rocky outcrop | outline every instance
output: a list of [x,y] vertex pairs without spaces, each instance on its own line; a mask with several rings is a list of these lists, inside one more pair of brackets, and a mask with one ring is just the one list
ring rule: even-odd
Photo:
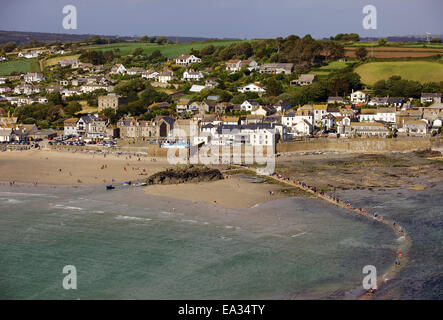
[[156,173],[148,177],[145,182],[149,185],[162,184],[173,184],[188,183],[205,182],[218,180],[223,179],[223,174],[217,169],[212,169],[208,167],[204,166],[198,166],[191,165],[187,166],[180,166]]

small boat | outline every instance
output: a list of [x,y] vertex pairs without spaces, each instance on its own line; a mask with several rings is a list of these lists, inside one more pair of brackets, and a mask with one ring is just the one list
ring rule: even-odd
[[116,188],[112,185],[107,185],[106,188],[106,190],[112,190]]

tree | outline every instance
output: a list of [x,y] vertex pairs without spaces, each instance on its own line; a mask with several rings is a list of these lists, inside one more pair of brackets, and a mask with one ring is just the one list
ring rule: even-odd
[[122,82],[116,85],[114,89],[115,92],[120,95],[128,97],[129,102],[130,101],[134,101],[138,100],[138,92],[142,91],[145,87],[143,80],[139,78],[135,79],[133,79],[127,82]]
[[163,56],[160,50],[154,50],[148,58],[149,61],[153,63],[155,63],[165,61],[167,60],[167,58]]
[[11,52],[17,47],[15,43],[13,42],[7,42],[9,43],[5,43],[2,47],[3,49],[6,53]]
[[70,101],[67,106],[63,109],[65,114],[66,115],[70,117],[74,116],[76,113],[82,110],[82,107],[80,103],[76,101]]
[[150,39],[149,38],[147,35],[145,35],[139,38],[140,43],[141,42],[149,42]]
[[164,92],[160,92],[156,90],[150,85],[148,85],[146,89],[142,92],[140,96],[140,101],[144,104],[142,105],[148,106],[156,102],[169,102],[170,98],[168,94]]
[[166,43],[167,43],[167,38],[163,36],[159,36],[161,37],[157,37],[155,41],[158,45],[162,45]]
[[48,103],[49,103],[53,105],[61,105],[63,101],[62,102],[62,97],[59,91],[53,91],[47,95]]
[[215,51],[215,47],[213,45],[209,45],[201,49],[201,54],[206,56],[207,55],[212,55]]
[[282,87],[281,82],[274,79],[270,79],[267,83],[266,88],[267,95],[272,96],[277,96],[281,94],[282,92]]
[[345,34],[340,33],[336,35],[335,40],[340,41],[359,41],[359,35],[355,33]]
[[378,46],[382,47],[386,46],[387,42],[388,41],[384,38],[380,38],[378,41]]
[[132,53],[133,56],[138,56],[143,54],[143,49],[140,47],[138,47],[134,49]]
[[356,51],[355,53],[357,58],[360,60],[362,60],[367,56],[368,52],[366,48],[364,47],[359,47]]

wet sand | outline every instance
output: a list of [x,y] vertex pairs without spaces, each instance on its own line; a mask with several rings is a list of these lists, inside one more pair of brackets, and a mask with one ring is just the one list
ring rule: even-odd
[[[281,186],[262,183],[254,183],[252,179],[240,178],[236,177],[232,177],[217,181],[200,183],[168,185],[154,185],[145,187],[145,192],[151,195],[163,196],[171,198],[198,201],[218,206],[222,206],[236,208],[248,208],[260,203],[289,196],[281,191]],[[269,194],[271,190],[274,194]]]

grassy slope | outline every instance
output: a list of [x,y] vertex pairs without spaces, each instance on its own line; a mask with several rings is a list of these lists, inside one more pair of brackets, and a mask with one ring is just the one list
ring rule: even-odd
[[342,61],[344,62],[338,61],[332,61],[327,65],[317,68],[311,69],[310,73],[315,74],[320,77],[325,77],[330,73],[334,71],[343,69],[349,65],[352,61]]
[[421,61],[398,61],[396,62],[372,62],[364,64],[356,68],[355,70],[361,77],[363,83],[371,85],[379,80],[386,79],[394,75],[398,75],[405,79],[419,81],[423,83],[432,81],[436,82],[443,81],[443,64],[435,62]]
[[79,100],[78,102],[81,104],[82,108],[83,109],[75,114],[79,114],[90,113],[94,113],[98,112],[98,107],[92,107],[88,105],[86,100]]
[[14,60],[2,62],[0,62],[0,75],[8,75],[12,73],[12,72],[16,72],[23,73],[40,71],[38,60],[37,58],[32,58],[34,59],[26,59]]
[[189,53],[190,49],[193,48],[197,50],[204,48],[206,46],[211,44],[216,46],[228,45],[239,41],[225,41],[222,40],[218,41],[209,41],[189,43],[172,44],[164,45],[160,45],[148,43],[119,43],[107,45],[98,45],[88,46],[87,48],[98,50],[105,50],[103,51],[112,50],[118,48],[120,49],[119,55],[126,55],[131,54],[134,49],[139,47],[143,48],[144,53],[149,55],[155,50],[160,50],[165,57],[172,58],[176,57],[181,54],[185,54]]

